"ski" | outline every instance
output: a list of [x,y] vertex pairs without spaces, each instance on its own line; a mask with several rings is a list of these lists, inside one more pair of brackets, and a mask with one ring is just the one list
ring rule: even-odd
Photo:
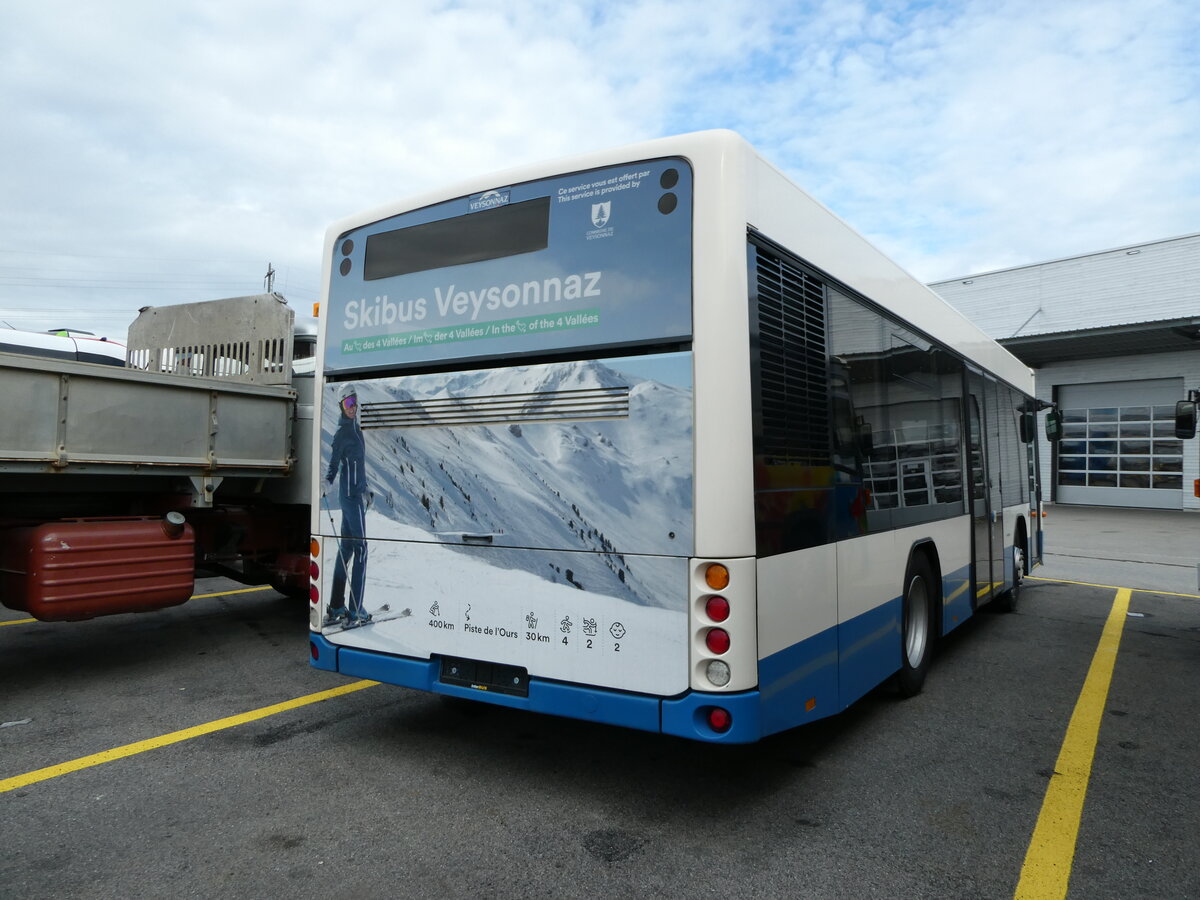
[[412,612],[409,607],[399,611],[391,611],[390,604],[385,604],[371,613],[371,619],[359,623],[343,621],[323,626],[321,630],[321,634],[328,635],[377,623],[411,616]]

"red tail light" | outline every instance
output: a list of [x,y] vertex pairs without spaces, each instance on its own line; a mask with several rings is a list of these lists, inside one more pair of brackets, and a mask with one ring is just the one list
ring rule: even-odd
[[709,710],[708,715],[708,725],[715,731],[719,733],[724,733],[728,731],[732,724],[732,715],[725,709],[718,707],[714,707]]
[[715,622],[723,622],[729,617],[730,611],[730,605],[726,598],[716,595],[708,599],[705,606],[705,612],[709,619]]
[[718,655],[723,654],[729,650],[731,642],[728,632],[721,628],[712,628],[707,634],[705,640],[706,645],[710,652]]

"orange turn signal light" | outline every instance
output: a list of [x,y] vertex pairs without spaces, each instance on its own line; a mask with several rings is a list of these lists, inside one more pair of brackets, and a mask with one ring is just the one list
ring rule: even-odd
[[705,571],[705,582],[708,587],[713,590],[723,590],[729,585],[730,577],[727,567],[719,563],[709,564]]

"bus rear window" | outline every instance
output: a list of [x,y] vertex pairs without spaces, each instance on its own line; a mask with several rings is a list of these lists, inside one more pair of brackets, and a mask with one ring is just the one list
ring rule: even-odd
[[364,261],[364,280],[370,281],[418,272],[519,255],[545,249],[548,245],[550,197],[543,197],[453,218],[440,220],[373,235],[367,238]]

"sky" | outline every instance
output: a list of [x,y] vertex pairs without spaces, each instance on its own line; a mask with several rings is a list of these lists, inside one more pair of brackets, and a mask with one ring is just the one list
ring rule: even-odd
[[0,5],[0,328],[80,328],[120,340],[141,307],[261,293],[270,263],[274,286],[305,319],[320,294],[324,231],[342,217],[461,179],[556,157],[700,129],[733,128],[797,183],[919,279],[928,282],[1200,232],[1200,5],[1192,0],[721,0],[392,0],[183,2],[45,0]]

